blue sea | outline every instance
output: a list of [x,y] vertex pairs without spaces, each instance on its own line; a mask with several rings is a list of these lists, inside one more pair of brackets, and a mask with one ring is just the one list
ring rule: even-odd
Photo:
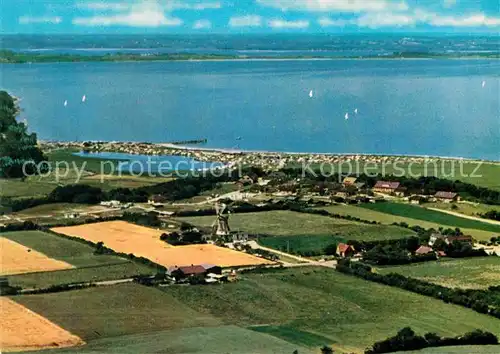
[[386,59],[367,60],[339,59],[333,60],[226,61],[87,63],[60,63],[0,65],[1,86],[21,98],[22,113],[19,118],[27,120],[31,130],[37,132],[40,139],[77,140],[118,140],[164,142],[207,138],[207,147],[306,152],[404,154],[454,156],[500,160],[500,61],[485,59],[394,60]]

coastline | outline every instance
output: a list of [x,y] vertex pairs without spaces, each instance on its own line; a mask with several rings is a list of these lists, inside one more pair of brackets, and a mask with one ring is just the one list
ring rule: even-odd
[[316,160],[359,160],[369,162],[383,162],[389,160],[406,160],[410,162],[435,161],[458,161],[474,163],[485,163],[493,165],[500,165],[500,161],[451,156],[441,156],[410,154],[364,153],[314,152],[279,151],[246,149],[216,148],[180,145],[169,143],[111,141],[107,142],[101,141],[74,142],[68,141],[38,141],[41,148],[46,151],[57,149],[80,149],[80,151],[86,151],[90,154],[106,152],[113,153],[124,153],[133,155],[156,156],[166,155],[191,157],[201,161],[214,162],[218,156],[220,161],[226,162],[245,159],[252,159],[256,157],[266,160],[294,159],[299,160],[307,159]]
[[0,57],[0,64],[11,65],[53,64],[73,63],[77,64],[96,63],[149,63],[156,62],[160,63],[177,62],[275,62],[298,61],[339,61],[343,60],[348,61],[408,61],[457,60],[500,60],[500,57],[427,57],[421,58],[417,57],[413,58],[409,57],[332,57],[306,58],[288,58],[271,57],[267,58],[239,58],[217,59],[155,59],[147,60],[143,59],[113,60],[70,60],[38,61],[31,61],[21,62],[3,61]]
[[89,55],[56,53],[46,54],[43,52],[18,52],[7,49],[0,52],[0,64],[22,64],[45,63],[76,63],[99,62],[159,62],[178,61],[182,62],[191,61],[196,62],[209,61],[213,62],[236,61],[318,61],[341,60],[455,60],[500,60],[500,53],[484,53],[476,52],[464,54],[429,53],[401,52],[395,52],[382,55],[347,55],[340,52],[338,56],[332,55],[319,56],[315,55],[286,55],[282,56],[256,55],[229,55],[212,53],[200,54],[171,53],[167,54],[153,53],[143,54],[129,53],[101,54]]

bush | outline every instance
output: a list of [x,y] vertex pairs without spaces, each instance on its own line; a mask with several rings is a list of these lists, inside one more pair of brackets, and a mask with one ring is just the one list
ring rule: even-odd
[[386,353],[402,351],[417,350],[430,347],[455,346],[462,345],[481,345],[498,344],[498,339],[493,333],[476,330],[460,336],[449,338],[442,338],[434,333],[428,333],[423,336],[416,335],[414,331],[409,326],[400,330],[397,335],[375,343],[371,348],[366,350],[365,353],[370,354]]
[[103,193],[101,189],[96,187],[92,187],[87,185],[77,184],[72,185],[59,186],[54,189],[49,195],[47,199],[49,203],[73,203],[92,204],[96,204],[100,202],[103,198]]

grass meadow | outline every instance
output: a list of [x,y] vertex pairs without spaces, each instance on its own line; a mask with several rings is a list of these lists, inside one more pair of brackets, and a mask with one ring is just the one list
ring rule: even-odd
[[444,258],[437,261],[390,267],[378,268],[377,272],[385,274],[393,272],[434,283],[448,287],[471,288],[475,288],[479,289],[500,284],[500,257],[492,256],[487,257],[480,257],[457,259],[448,259]]
[[[437,230],[439,227],[450,228],[455,228],[456,226],[447,224],[454,222],[450,219],[445,217],[450,216],[436,211],[428,210],[419,207],[407,205],[411,207],[410,212],[406,211],[406,213],[395,211],[392,213],[382,207],[374,206],[372,204],[363,206],[341,205],[334,205],[317,208],[326,210],[332,213],[343,215],[348,215],[366,220],[379,222],[383,224],[388,224],[405,222],[410,226],[417,225],[426,228],[433,228]],[[433,216],[437,216],[444,215],[446,223],[445,224],[430,220],[424,219],[425,216],[420,219],[414,218],[411,212],[415,212],[415,208],[424,209],[424,213],[431,212]],[[492,235],[492,231],[481,230],[470,228],[460,228],[466,234],[471,235],[478,240],[489,240]],[[390,211],[396,210],[401,206],[405,208],[404,204],[387,203],[392,205]],[[461,220],[458,221],[474,221],[452,216]],[[479,223],[482,225],[486,223]]]
[[125,352],[207,353],[226,352],[251,353],[290,353],[296,349],[300,352],[318,352],[319,346],[330,345],[339,352],[360,352],[375,342],[393,335],[402,327],[410,326],[418,333],[435,332],[444,336],[454,336],[478,328],[500,334],[498,319],[434,299],[338,273],[330,269],[313,267],[278,270],[261,274],[240,274],[238,282],[207,286],[174,286],[156,288],[127,284],[48,294],[15,296],[16,301],[84,339],[89,345],[70,351],[99,352],[107,350]]
[[[394,239],[414,235],[413,231],[396,226],[382,225],[370,225],[352,221],[332,218],[319,215],[307,214],[290,211],[270,211],[266,212],[231,214],[229,223],[232,230],[238,230],[256,234],[275,236],[336,236],[348,239],[370,240],[389,239]],[[203,216],[199,217],[191,217],[179,218],[179,220],[193,224],[200,227],[207,227],[211,226],[214,220],[214,216]]]
[[474,220],[463,218],[453,215],[447,214],[417,206],[407,204],[386,202],[387,203],[363,204],[360,207],[398,216],[407,217],[414,219],[428,221],[438,224],[450,227],[457,227],[467,229],[474,229],[486,231],[494,233],[500,233],[500,225],[495,225]]

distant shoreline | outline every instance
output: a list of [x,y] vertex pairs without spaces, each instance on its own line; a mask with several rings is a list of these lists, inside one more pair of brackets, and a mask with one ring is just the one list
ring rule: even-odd
[[[114,142],[90,141],[94,146],[103,145],[114,145],[115,149],[118,146],[126,146],[132,149],[136,149],[136,152],[125,152],[113,149],[105,149],[97,151],[89,151],[89,154],[101,152],[126,153],[134,155],[155,156],[160,156],[156,154],[149,154],[138,150],[145,150],[149,148],[158,148],[167,151],[172,155],[176,155],[180,152],[195,153],[215,153],[231,155],[278,155],[294,157],[311,156],[334,157],[346,157],[348,158],[357,156],[365,158],[373,157],[378,158],[427,159],[446,160],[451,161],[480,162],[497,165],[500,165],[500,160],[493,160],[473,158],[446,156],[419,155],[415,154],[398,154],[376,153],[361,153],[347,152],[343,153],[335,152],[302,152],[243,149],[217,148],[179,145],[168,143],[163,143],[112,141]],[[78,148],[83,150],[83,142],[59,141],[40,141],[39,145],[46,147],[52,145],[63,145],[59,148]]]
[[428,60],[451,59],[464,60],[468,59],[473,60],[496,60],[500,59],[500,53],[489,53],[447,54],[423,53],[405,52],[392,54],[384,56],[316,56],[312,55],[282,56],[253,56],[231,55],[205,54],[183,54],[179,53],[169,54],[150,54],[146,55],[142,54],[124,53],[93,55],[67,54],[44,54],[21,52],[15,52],[3,49],[0,53],[0,63],[11,64],[52,63],[67,63],[108,62],[112,63],[119,62],[143,62],[190,61],[194,62],[209,61],[213,62],[228,61],[309,61],[315,60],[319,61],[336,60]]

